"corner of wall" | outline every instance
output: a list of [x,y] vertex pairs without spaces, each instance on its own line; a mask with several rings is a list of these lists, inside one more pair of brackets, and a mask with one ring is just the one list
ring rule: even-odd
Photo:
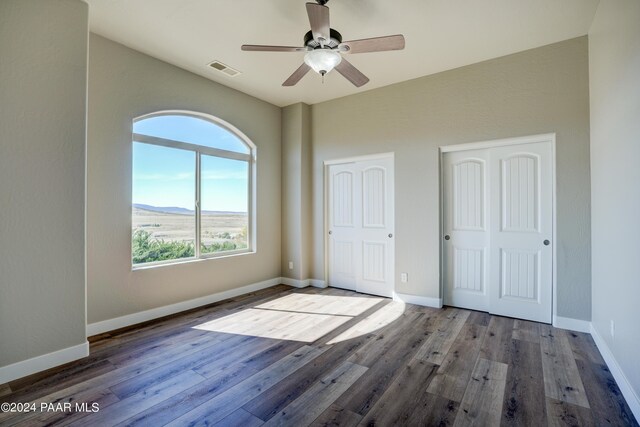
[[634,389],[631,383],[620,366],[613,353],[593,324],[590,324],[590,333],[608,368],[615,380],[631,410],[635,416],[636,420],[640,420],[640,398]]
[[2,384],[21,378],[83,358],[89,356],[89,344],[86,340],[85,342],[77,345],[59,350],[46,354],[38,356],[6,366],[0,368],[0,384]]

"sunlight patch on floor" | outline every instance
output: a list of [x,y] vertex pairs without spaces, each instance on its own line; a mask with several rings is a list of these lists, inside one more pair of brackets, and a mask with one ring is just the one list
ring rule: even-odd
[[405,303],[398,301],[393,301],[363,319],[355,325],[328,342],[328,344],[333,344],[360,336],[368,334],[380,329],[390,324],[400,317],[405,312]]
[[214,332],[253,336],[272,339],[313,342],[352,318],[347,316],[338,316],[309,313],[300,313],[288,311],[268,310],[251,308],[195,327],[195,329],[206,330]]
[[[194,327],[196,329],[222,333],[252,336],[273,339],[307,342],[314,342],[384,300],[378,297],[341,295],[344,291],[330,289],[329,294],[293,293]],[[386,325],[399,317],[404,310],[404,303],[390,302],[334,339],[330,343],[338,342],[372,332]]]
[[357,316],[385,299],[384,298],[365,296],[352,296],[317,294],[293,293],[286,296],[265,303],[254,307],[259,308],[276,310],[299,311],[308,313],[312,313],[332,315]]

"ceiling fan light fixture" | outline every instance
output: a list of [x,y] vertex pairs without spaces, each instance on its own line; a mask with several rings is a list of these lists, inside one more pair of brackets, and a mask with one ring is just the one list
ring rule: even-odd
[[342,58],[339,52],[328,49],[315,49],[305,54],[304,62],[316,72],[323,76],[331,71],[341,62]]
[[241,45],[242,51],[274,52],[296,52],[305,51],[304,63],[298,68],[281,85],[285,87],[295,86],[311,69],[322,76],[335,69],[358,89],[370,80],[347,60],[342,58],[341,53],[348,54],[371,52],[379,52],[404,49],[405,45],[404,35],[398,34],[394,35],[347,41],[343,42],[341,34],[330,26],[329,8],[325,5],[328,0],[316,0],[316,2],[306,2],[306,8],[311,29],[303,36],[303,47],[285,46],[255,45]]

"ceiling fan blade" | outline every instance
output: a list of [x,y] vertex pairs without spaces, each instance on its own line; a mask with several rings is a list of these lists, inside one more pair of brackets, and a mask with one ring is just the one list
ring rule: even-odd
[[340,46],[345,46],[349,48],[342,52],[352,54],[357,53],[378,52],[382,51],[401,50],[405,48],[405,40],[403,35],[394,35],[390,36],[378,37],[343,42]]
[[276,46],[262,45],[242,45],[240,50],[247,51],[257,51],[280,52],[293,52],[306,51],[309,49],[305,47]]
[[362,73],[349,62],[346,59],[342,58],[341,62],[334,68],[348,80],[357,87],[360,87],[369,82],[369,78]]
[[306,3],[306,7],[310,23],[312,34],[314,39],[324,45],[324,41],[330,41],[330,26],[329,7],[315,3]]
[[311,68],[305,63],[303,63],[282,85],[283,86],[293,86],[299,82],[307,73]]

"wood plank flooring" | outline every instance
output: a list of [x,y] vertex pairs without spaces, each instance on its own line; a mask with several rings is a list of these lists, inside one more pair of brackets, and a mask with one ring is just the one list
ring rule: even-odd
[[[0,412],[0,426],[88,425],[93,426],[397,426],[473,426],[639,426],[589,334],[560,330],[547,325],[454,308],[435,309],[404,304],[386,299],[335,289],[295,289],[281,285],[211,305],[91,338],[90,357],[0,386],[0,402],[37,404],[34,412]],[[42,410],[40,404],[71,404],[71,410]],[[97,405],[99,412],[76,411],[75,404]]]

